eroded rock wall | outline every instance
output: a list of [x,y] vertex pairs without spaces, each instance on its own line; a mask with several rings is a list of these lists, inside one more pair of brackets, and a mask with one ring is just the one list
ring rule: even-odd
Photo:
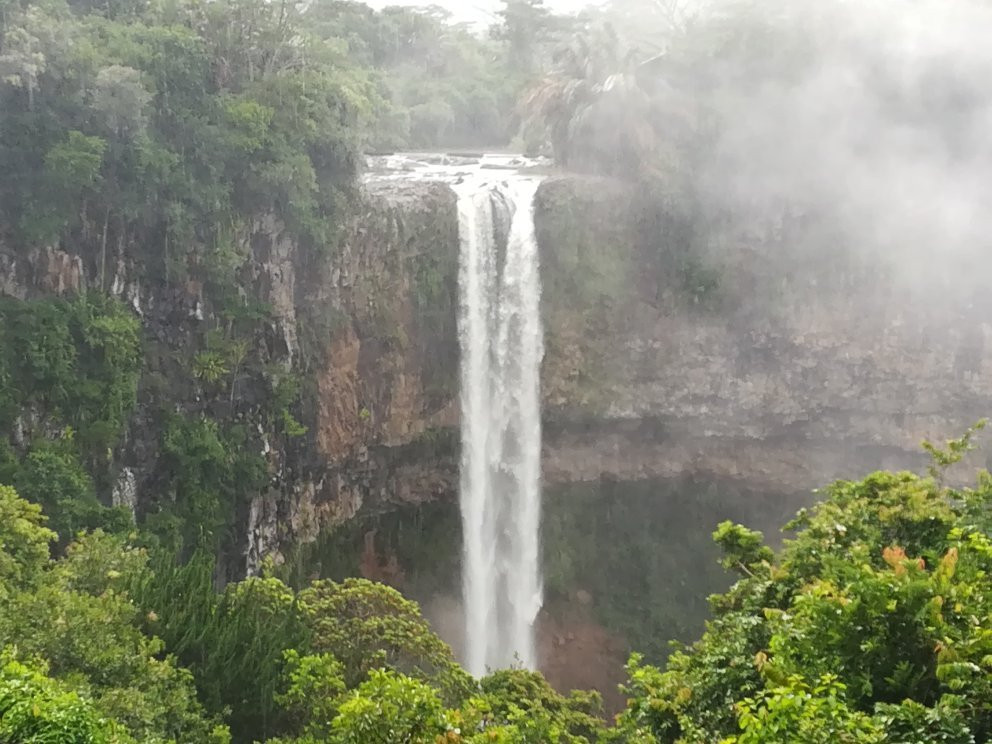
[[298,470],[281,474],[276,489],[255,499],[248,520],[248,566],[251,571],[266,554],[278,556],[292,543],[313,541],[321,531],[350,519],[361,509],[383,510],[395,503],[413,503],[449,497],[455,476],[450,433],[456,422],[457,337],[456,326],[458,242],[454,193],[440,184],[421,184],[402,187],[371,184],[336,252],[305,267],[306,277],[297,278],[296,323],[310,353],[301,362],[309,408],[303,413],[309,431],[297,461]]
[[[119,297],[142,319],[144,359],[137,407],[102,480],[115,485],[99,495],[107,502],[132,507],[139,517],[155,509],[156,500],[183,499],[175,490],[172,464],[163,457],[162,436],[170,421],[203,417],[246,432],[243,447],[263,459],[268,484],[259,489],[245,485],[229,521],[238,538],[226,547],[224,576],[255,570],[266,555],[279,560],[286,547],[349,519],[362,508],[387,509],[394,502],[408,503],[448,497],[455,477],[449,433],[456,420],[457,339],[456,326],[458,237],[454,194],[445,185],[423,184],[401,188],[371,186],[353,201],[330,246],[300,246],[279,221],[266,214],[241,227],[231,239],[239,259],[222,270],[204,266],[198,254],[180,271],[140,240],[111,240],[105,257],[83,234],[60,245],[29,249],[0,242],[0,293],[22,299],[102,289]],[[199,354],[209,349],[211,335],[230,339],[239,323],[238,341],[247,345],[244,362],[211,380],[195,372]],[[299,380],[301,393],[291,407],[301,432],[289,433],[271,409],[272,380],[288,374]]]
[[636,193],[616,183],[550,180],[539,195],[538,224],[546,288],[544,303],[549,341],[543,376],[548,420],[544,471],[548,480],[639,479],[696,472],[734,477],[770,488],[794,492],[877,467],[923,467],[921,440],[955,437],[992,408],[992,312],[980,299],[955,295],[954,287],[901,284],[893,267],[855,252],[815,253],[818,235],[799,217],[747,222],[732,220],[704,225],[640,201]]

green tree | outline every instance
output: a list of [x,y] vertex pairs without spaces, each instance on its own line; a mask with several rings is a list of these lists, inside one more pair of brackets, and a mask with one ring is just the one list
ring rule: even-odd
[[450,648],[433,633],[417,606],[391,587],[361,579],[348,579],[341,583],[326,580],[318,581],[299,593],[299,604],[317,652],[331,654],[343,664],[345,684],[351,689],[369,676],[373,670],[388,669],[433,684],[449,704],[460,702],[473,690],[472,680],[455,662]]
[[17,646],[18,653],[46,660],[54,677],[65,680],[89,697],[103,714],[115,718],[138,740],[178,737],[208,740],[214,726],[205,716],[196,699],[190,673],[176,667],[172,658],[160,659],[162,642],[142,634],[137,627],[136,609],[124,596],[111,592],[96,596],[67,589],[61,582],[49,581],[33,592],[16,594],[6,602],[5,612],[0,615],[0,644]]
[[40,75],[45,71],[46,61],[45,56],[41,49],[41,40],[32,34],[28,27],[17,27],[7,30],[4,36],[4,50],[0,57],[0,78],[7,82],[25,91],[27,95],[27,107],[29,111],[34,110],[34,101]]
[[[18,413],[28,414],[21,417],[20,455],[27,450],[54,453],[63,460],[61,470],[66,471],[90,468],[78,478],[89,481],[95,473],[102,487],[107,487],[109,458],[137,401],[137,385],[141,360],[138,319],[118,301],[98,293],[87,293],[69,300],[49,299],[22,301],[7,298],[0,302],[1,369],[6,371],[1,380],[9,403],[0,424],[9,428]],[[51,506],[61,494],[31,493],[30,498]],[[65,477],[62,483],[80,494],[94,488],[87,483],[67,484]]]
[[105,508],[97,499],[92,480],[71,449],[54,445],[45,445],[32,449],[22,460],[14,478],[14,485],[25,498],[39,504],[49,518],[49,524],[58,533],[64,546],[81,530],[104,528],[119,531],[129,529],[132,520],[125,510]]
[[544,4],[544,0],[502,0],[502,7],[498,12],[502,23],[492,29],[494,35],[507,41],[512,64],[528,75],[535,73],[538,69],[539,55],[545,42],[549,39],[554,26],[555,20],[549,9]]
[[[166,648],[193,672],[200,698],[209,712],[226,718],[236,741],[250,741],[299,732],[310,718],[292,691],[295,677],[287,681],[288,669],[295,669],[296,660],[310,652],[309,642],[292,590],[276,579],[255,577],[228,585],[221,593],[214,586],[215,560],[209,553],[199,552],[184,564],[178,563],[173,552],[161,550],[153,553],[150,570],[137,575],[129,588],[141,610],[145,631],[162,638]],[[319,700],[309,703],[319,710]]]
[[181,549],[186,557],[199,549],[215,550],[228,545],[232,537],[229,531],[238,502],[266,481],[265,463],[261,456],[244,448],[246,434],[243,427],[222,428],[213,418],[170,418],[163,435],[161,464],[167,474],[171,497],[158,501],[159,510],[150,514],[146,521],[147,526],[173,548]]
[[40,507],[21,498],[13,488],[0,485],[0,599],[6,597],[10,591],[20,590],[35,585],[49,559],[49,545],[56,537],[55,533],[45,527],[45,520]]
[[332,738],[332,728],[345,692],[343,666],[330,654],[302,656],[295,648],[285,652],[287,685],[285,691],[277,695],[275,699],[287,713],[290,718],[289,728],[294,734],[315,740],[324,740]]
[[661,140],[655,127],[660,114],[655,103],[641,84],[636,63],[625,55],[620,41],[611,26],[591,26],[578,32],[558,50],[552,69],[528,89],[521,102],[531,128],[543,128],[556,160],[570,169],[619,176],[640,178],[649,175],[661,156]]
[[115,732],[116,727],[101,716],[92,704],[73,691],[46,676],[44,666],[33,668],[11,659],[8,654],[0,654],[0,741],[21,744],[40,744],[44,742],[57,742],[61,744],[125,744],[133,739]]
[[554,731],[556,741],[578,744],[597,741],[603,729],[602,701],[598,693],[574,691],[567,697],[555,691],[540,673],[527,670],[512,669],[497,671],[481,680],[482,695],[473,701],[477,710],[484,711],[486,724],[518,729],[518,735],[523,736],[526,726],[539,726],[549,732]]
[[439,737],[444,737],[450,726],[436,691],[424,683],[387,670],[373,670],[359,687],[341,703],[339,715],[334,719],[333,726],[339,744],[436,744]]
[[800,741],[812,744],[881,744],[884,740],[880,727],[866,714],[850,710],[845,702],[844,685],[828,675],[812,687],[796,677],[790,678],[785,685],[762,692],[757,699],[748,699],[737,705],[738,720],[742,733],[727,740],[727,744],[787,744]]
[[[14,648],[18,662],[43,665],[45,673],[96,711],[99,716],[118,722],[121,731],[139,741],[188,740],[224,744],[228,734],[206,715],[195,696],[191,675],[162,654],[163,642],[140,631],[139,612],[124,589],[146,570],[145,556],[120,538],[97,533],[69,547],[66,558],[55,562],[47,560],[47,544],[53,534],[44,527],[39,511],[5,487],[0,489],[0,512],[5,517],[0,526],[0,595],[4,596],[0,612],[0,648]],[[8,723],[7,714],[0,712],[0,730]],[[1,741],[43,741],[47,739],[5,739]],[[76,698],[60,697],[59,701],[73,702]],[[10,719],[12,727],[20,712]]]
[[44,156],[45,175],[51,186],[52,197],[58,204],[59,224],[76,227],[80,212],[80,205],[94,198],[101,179],[101,171],[107,146],[106,140],[96,136],[88,136],[77,130],[70,130],[65,140],[55,144]]

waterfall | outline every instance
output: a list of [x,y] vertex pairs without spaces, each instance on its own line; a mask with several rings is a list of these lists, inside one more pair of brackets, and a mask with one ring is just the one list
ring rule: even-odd
[[461,251],[460,260],[461,428],[462,442],[460,496],[463,530],[463,600],[465,609],[466,667],[476,676],[518,664],[535,668],[534,622],[542,603],[539,544],[541,502],[540,479],[541,434],[539,376],[543,347],[540,307],[539,263],[533,216],[538,179],[519,176],[498,184],[478,177],[457,185]]

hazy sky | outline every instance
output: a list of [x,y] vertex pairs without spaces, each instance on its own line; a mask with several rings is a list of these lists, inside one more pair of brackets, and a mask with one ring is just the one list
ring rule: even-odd
[[[373,8],[380,8],[390,5],[405,5],[420,6],[433,4],[449,9],[457,21],[482,21],[492,19],[495,9],[501,4],[496,0],[432,0],[376,0],[366,0]],[[596,0],[546,0],[546,6],[558,12],[575,11],[594,3]]]

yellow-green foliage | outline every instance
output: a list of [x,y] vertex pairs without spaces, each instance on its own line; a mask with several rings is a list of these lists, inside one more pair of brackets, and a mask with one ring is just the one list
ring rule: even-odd
[[716,536],[728,551],[727,561],[745,576],[728,593],[711,598],[714,616],[700,641],[673,654],[665,671],[631,662],[630,704],[621,719],[620,730],[666,742],[716,741],[725,736],[736,742],[952,742],[960,744],[986,740],[992,731],[992,596],[987,585],[992,566],[990,505],[992,501],[992,481],[982,475],[975,489],[955,490],[942,487],[935,478],[903,473],[877,472],[858,482],[839,481],[827,489],[825,501],[789,525],[799,533],[776,555],[755,541],[755,533],[723,524]]
[[56,537],[55,533],[45,527],[45,519],[42,515],[40,506],[21,499],[13,488],[0,485],[0,600],[4,599],[7,592],[21,589],[36,582],[49,557],[49,545]]
[[343,744],[370,744],[378,742],[404,742],[408,744],[436,744],[440,736],[444,737],[450,726],[437,692],[426,683],[386,670],[373,670],[351,695],[345,698],[332,725],[334,741]]
[[125,744],[134,740],[122,732],[115,732],[119,727],[101,717],[91,702],[83,698],[76,692],[46,676],[47,669],[43,661],[29,666],[12,659],[8,652],[0,655],[0,741],[37,744]]
[[304,619],[312,635],[315,650],[331,654],[344,665],[346,685],[352,686],[365,679],[371,670],[389,668],[427,681],[435,685],[449,702],[456,702],[464,698],[472,689],[471,679],[455,662],[450,648],[431,631],[418,606],[390,587],[361,579],[348,579],[343,582],[317,581],[298,595]]
[[[10,488],[0,488],[0,598],[0,649],[9,649],[2,661],[4,670],[0,675],[0,742],[77,741],[52,737],[60,722],[87,731],[94,741],[167,741],[180,736],[182,740],[221,743],[227,741],[226,733],[205,715],[195,696],[191,675],[163,653],[163,642],[138,630],[138,612],[124,588],[145,569],[145,557],[121,539],[97,532],[72,545],[67,558],[49,562],[47,548],[53,534],[44,527],[37,508],[23,501]],[[59,684],[46,682],[40,675],[45,673]],[[25,710],[36,711],[25,718]]]

